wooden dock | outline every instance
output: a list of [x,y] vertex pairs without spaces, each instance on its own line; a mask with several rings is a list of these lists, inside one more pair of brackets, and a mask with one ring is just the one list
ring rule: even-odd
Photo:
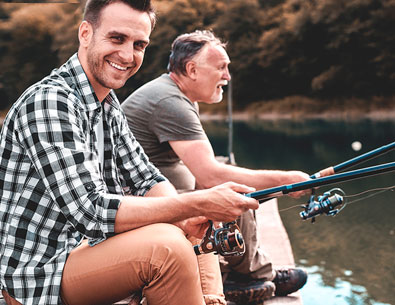
[[[279,267],[290,267],[294,266],[294,258],[290,242],[288,236],[278,212],[277,200],[275,199],[262,203],[256,214],[257,216],[258,228],[262,244],[266,246],[265,251],[270,254],[274,268]],[[275,297],[264,302],[265,305],[290,304],[291,305],[302,305],[303,303],[299,292],[297,292],[285,297]],[[0,293],[0,305],[6,305],[5,302]],[[126,300],[116,303],[117,304],[128,304]]]
[[[273,199],[262,203],[256,213],[260,238],[265,251],[270,255],[274,268],[289,267],[293,267],[295,266],[292,248],[286,231],[278,211],[277,199]],[[302,305],[303,303],[299,291],[284,297],[275,297],[264,302],[265,305],[287,304],[294,305]]]

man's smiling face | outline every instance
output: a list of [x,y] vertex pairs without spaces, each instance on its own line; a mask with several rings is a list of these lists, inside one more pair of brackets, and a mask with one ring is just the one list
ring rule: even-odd
[[98,26],[94,28],[88,23],[84,26],[91,27],[92,34],[86,45],[86,56],[85,56],[87,67],[84,66],[85,71],[99,99],[104,98],[111,89],[117,89],[122,87],[128,79],[138,71],[143,61],[145,49],[149,42],[149,36],[151,32],[151,20],[147,13],[138,11],[120,2],[116,2],[105,7],[101,12]]
[[222,87],[227,85],[231,77],[228,68],[230,60],[224,48],[219,45],[209,45],[202,51],[202,55],[198,56],[196,67],[197,73],[197,77],[195,85],[197,101],[210,104],[220,102],[222,99],[223,91]]

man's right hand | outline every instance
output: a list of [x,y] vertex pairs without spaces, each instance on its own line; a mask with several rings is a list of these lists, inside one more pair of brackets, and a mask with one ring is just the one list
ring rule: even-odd
[[196,195],[204,198],[200,198],[202,203],[200,206],[201,214],[214,221],[221,221],[225,222],[234,221],[239,216],[250,209],[258,209],[259,203],[256,199],[248,197],[242,194],[253,192],[256,189],[248,186],[232,182],[228,182],[208,189],[192,192]]

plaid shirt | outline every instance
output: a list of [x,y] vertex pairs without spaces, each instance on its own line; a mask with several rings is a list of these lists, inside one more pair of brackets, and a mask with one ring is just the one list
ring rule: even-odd
[[[80,242],[86,236],[92,246],[114,235],[115,217],[122,195],[144,195],[152,186],[165,179],[148,160],[142,149],[130,132],[125,118],[115,94],[111,92],[101,104],[98,100],[75,53],[64,65],[36,84],[30,87],[12,107],[5,120],[0,139],[0,224],[1,287],[23,304],[61,304],[60,291],[62,272],[68,255]],[[97,142],[95,126],[103,114],[104,128],[104,171],[99,170]]]

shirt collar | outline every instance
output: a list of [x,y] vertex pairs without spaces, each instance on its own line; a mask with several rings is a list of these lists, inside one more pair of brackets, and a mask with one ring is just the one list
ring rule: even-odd
[[[93,111],[102,106],[96,95],[80,62],[76,52],[68,61],[57,70],[57,73],[66,81],[69,86],[75,90],[77,94],[84,102],[83,104],[87,111]],[[106,102],[110,103],[113,107],[119,108],[119,103],[112,89],[105,99]]]

